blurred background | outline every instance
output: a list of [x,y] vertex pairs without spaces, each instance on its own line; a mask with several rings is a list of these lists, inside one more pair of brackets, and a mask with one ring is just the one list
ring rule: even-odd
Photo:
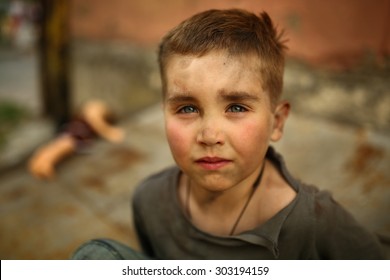
[[[243,8],[255,12],[267,11],[280,29],[284,29],[288,47],[284,91],[285,96],[292,104],[292,113],[286,127],[284,140],[274,145],[283,155],[293,174],[302,180],[332,192],[335,198],[352,213],[359,222],[380,236],[382,243],[388,251],[390,236],[390,0],[331,0],[327,1],[307,0],[233,0],[217,1],[195,0],[147,0],[139,1],[117,0],[106,1],[102,0],[0,0],[0,259],[66,259],[84,241],[98,237],[112,238],[138,248],[132,224],[130,201],[135,186],[148,175],[173,163],[165,139],[160,106],[160,84],[156,58],[156,50],[160,39],[169,29],[194,13],[212,8]],[[35,179],[27,170],[26,163],[36,149],[54,138],[58,129],[72,117],[83,103],[94,98],[102,99],[113,110],[126,134],[124,141],[117,145],[98,139],[82,152],[69,157],[58,166],[56,178],[46,181]]]

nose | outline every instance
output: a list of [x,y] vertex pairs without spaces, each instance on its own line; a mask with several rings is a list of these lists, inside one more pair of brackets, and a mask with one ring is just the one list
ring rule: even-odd
[[200,144],[208,146],[216,145],[220,145],[224,144],[225,140],[224,134],[221,127],[218,123],[209,120],[207,121],[203,121],[201,126],[197,135],[197,142]]

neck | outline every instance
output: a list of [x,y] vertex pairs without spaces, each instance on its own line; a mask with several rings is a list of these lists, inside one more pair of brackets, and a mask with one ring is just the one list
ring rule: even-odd
[[189,182],[189,192],[191,197],[191,201],[203,209],[207,209],[212,208],[216,210],[218,209],[222,211],[230,210],[236,206],[236,204],[240,204],[240,201],[245,199],[249,194],[251,192],[251,188],[250,184],[246,184],[242,183],[231,188],[227,190],[221,191],[209,191],[202,187],[197,185],[193,182]]
[[187,198],[187,207],[189,212],[194,211],[201,211],[201,212],[213,215],[229,215],[229,213],[236,213],[238,208],[241,208],[247,200],[253,193],[254,188],[259,184],[258,180],[263,171],[262,167],[257,169],[249,176],[238,184],[222,191],[211,191],[200,185],[198,185],[193,181],[187,177],[187,188],[186,192]]

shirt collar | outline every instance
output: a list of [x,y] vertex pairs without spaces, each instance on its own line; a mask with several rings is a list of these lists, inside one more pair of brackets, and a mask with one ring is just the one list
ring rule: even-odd
[[236,236],[232,237],[233,238],[257,245],[263,246],[270,250],[273,254],[275,258],[278,258],[279,254],[278,242],[280,233],[283,225],[285,221],[293,209],[297,202],[301,194],[299,190],[299,184],[290,174],[287,169],[283,159],[281,155],[276,152],[273,147],[270,146],[266,154],[266,158],[272,161],[285,179],[293,188],[297,192],[296,196],[292,202],[280,211],[272,218],[262,225],[250,231],[244,232]]
[[297,195],[292,202],[264,224],[250,231],[244,232],[236,236],[231,237],[246,242],[265,247],[272,252],[275,258],[278,258],[279,254],[279,250],[278,243],[280,233],[283,225],[288,216],[293,209],[298,199],[299,195]]

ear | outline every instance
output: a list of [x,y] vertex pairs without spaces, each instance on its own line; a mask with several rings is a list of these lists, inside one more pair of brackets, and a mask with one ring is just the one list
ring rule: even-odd
[[283,135],[283,131],[285,123],[288,117],[290,110],[290,103],[286,101],[281,101],[277,106],[274,113],[274,121],[273,125],[272,132],[270,139],[275,142],[281,139]]

